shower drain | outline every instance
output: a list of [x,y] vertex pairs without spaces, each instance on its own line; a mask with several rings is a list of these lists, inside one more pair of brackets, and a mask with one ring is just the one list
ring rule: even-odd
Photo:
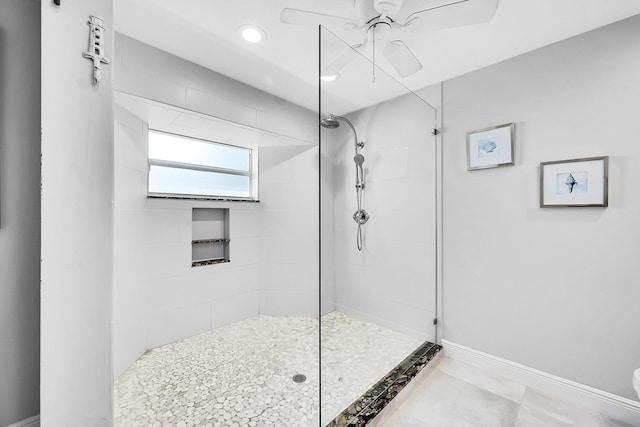
[[292,379],[295,383],[303,383],[305,380],[306,382],[306,376],[302,374],[297,374],[293,376]]

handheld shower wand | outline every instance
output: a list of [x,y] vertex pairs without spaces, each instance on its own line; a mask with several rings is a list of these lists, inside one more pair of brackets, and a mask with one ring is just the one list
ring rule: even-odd
[[364,160],[365,160],[363,155],[358,153],[354,156],[354,160],[356,167],[356,189],[363,189],[364,187],[364,173],[363,166]]

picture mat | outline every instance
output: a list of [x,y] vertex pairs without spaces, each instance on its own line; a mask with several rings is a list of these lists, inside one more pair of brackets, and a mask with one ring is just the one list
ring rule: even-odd
[[[567,162],[542,165],[543,171],[543,194],[542,205],[600,205],[604,204],[605,198],[605,159],[596,159],[574,162]],[[574,171],[577,175],[582,173],[587,175],[588,183],[588,188],[586,191],[564,192],[558,192],[558,174],[564,174],[573,173]]]
[[[513,164],[512,135],[512,124],[508,124],[497,128],[482,131],[468,132],[467,137],[468,169],[496,167],[494,166]],[[495,148],[491,149],[492,145],[491,143],[495,143]]]

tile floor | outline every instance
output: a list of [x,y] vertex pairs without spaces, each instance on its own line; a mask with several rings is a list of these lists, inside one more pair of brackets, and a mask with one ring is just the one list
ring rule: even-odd
[[547,397],[533,389],[448,358],[442,358],[436,365],[431,367],[427,375],[417,380],[403,402],[384,412],[376,420],[376,427],[572,427],[636,427],[640,424],[630,424],[592,413],[585,409]]
[[[319,426],[318,389],[318,318],[258,316],[151,350],[140,357],[114,384],[114,418],[116,427],[206,426],[246,426],[315,427]],[[338,312],[334,312],[322,317],[322,420],[325,425],[422,343],[418,340]],[[308,378],[304,383],[295,383],[291,378],[300,372]]]

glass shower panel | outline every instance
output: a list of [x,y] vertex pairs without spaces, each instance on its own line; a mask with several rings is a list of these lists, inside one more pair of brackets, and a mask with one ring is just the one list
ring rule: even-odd
[[436,110],[426,101],[369,60],[371,48],[358,52],[330,31],[320,26],[320,113],[321,193],[320,197],[321,221],[321,425],[332,425],[336,417],[352,418],[366,407],[381,406],[373,403],[393,381],[391,373],[402,373],[408,356],[425,348],[425,342],[435,343],[436,293],[436,142],[432,132],[436,125]]

